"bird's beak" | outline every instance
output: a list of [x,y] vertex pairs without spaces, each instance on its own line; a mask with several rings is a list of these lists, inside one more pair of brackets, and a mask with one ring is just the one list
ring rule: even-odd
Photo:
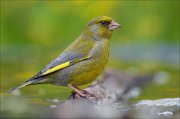
[[114,30],[120,27],[123,27],[121,25],[114,21],[112,21],[109,26],[109,30]]

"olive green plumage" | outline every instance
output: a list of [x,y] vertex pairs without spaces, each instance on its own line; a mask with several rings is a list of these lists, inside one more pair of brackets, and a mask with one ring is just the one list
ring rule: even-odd
[[40,84],[52,84],[62,86],[67,86],[70,84],[75,85],[73,86],[78,86],[86,84],[96,79],[98,75],[102,72],[106,65],[108,61],[109,55],[109,41],[111,37],[112,33],[113,30],[120,26],[120,25],[113,21],[113,19],[109,17],[105,16],[99,16],[101,17],[97,17],[89,22],[89,23],[84,29],[80,36],[55,59],[52,61],[42,70],[36,75],[19,86],[11,90],[14,90],[23,87],[27,85]]

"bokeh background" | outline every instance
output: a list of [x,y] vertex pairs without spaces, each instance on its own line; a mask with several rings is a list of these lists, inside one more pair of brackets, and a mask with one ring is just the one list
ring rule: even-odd
[[[180,30],[180,1],[105,1],[99,1],[95,2],[89,1],[9,1],[1,0],[1,58],[1,75],[0,92],[2,96],[11,88],[23,82],[38,72],[48,63],[57,56],[72,42],[77,38],[86,24],[94,17],[104,15],[112,17],[124,27],[115,31],[111,39],[111,56],[107,67],[115,68],[123,72],[141,75],[151,72],[155,72],[159,74],[158,80],[144,88],[141,95],[135,98],[135,100],[146,99],[153,99],[173,97],[179,97],[179,42],[180,38],[179,34]],[[36,85],[21,89],[21,94],[30,98],[32,102],[39,103],[43,103],[43,99],[66,99],[70,93],[70,89],[49,85]]]

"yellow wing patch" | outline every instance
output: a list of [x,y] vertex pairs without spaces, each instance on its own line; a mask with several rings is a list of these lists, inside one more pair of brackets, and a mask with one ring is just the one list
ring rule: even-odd
[[56,66],[43,73],[42,76],[52,73],[56,71],[64,68],[79,62],[84,60],[87,59],[88,59],[92,57],[88,55],[88,56],[81,58],[76,59],[71,61],[68,61],[62,64]]
[[41,76],[46,75],[48,74],[56,71],[66,67],[70,65],[70,61],[66,62],[62,64],[58,65],[57,66],[50,69],[42,74],[43,75]]

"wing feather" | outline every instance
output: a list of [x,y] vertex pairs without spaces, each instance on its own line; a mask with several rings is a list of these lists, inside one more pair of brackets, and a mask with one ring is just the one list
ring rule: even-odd
[[33,76],[31,80],[37,79],[41,77],[45,76],[49,74],[57,71],[70,66],[74,64],[82,61],[91,58],[91,54],[92,55],[90,52],[94,46],[95,45],[94,41],[90,42],[89,40],[82,38],[84,37],[79,37],[76,41],[71,44],[67,49],[66,47],[66,50],[56,58],[53,60],[43,69],[36,75],[34,77]]
[[80,58],[77,58],[73,60],[65,62],[56,66],[49,69],[45,72],[41,74],[41,76],[45,76],[46,75],[57,71],[72,65],[87,59],[90,59],[91,57],[89,54],[88,56]]
[[43,73],[42,76],[49,74],[56,71],[64,68],[70,65],[70,61],[63,63],[52,68]]

